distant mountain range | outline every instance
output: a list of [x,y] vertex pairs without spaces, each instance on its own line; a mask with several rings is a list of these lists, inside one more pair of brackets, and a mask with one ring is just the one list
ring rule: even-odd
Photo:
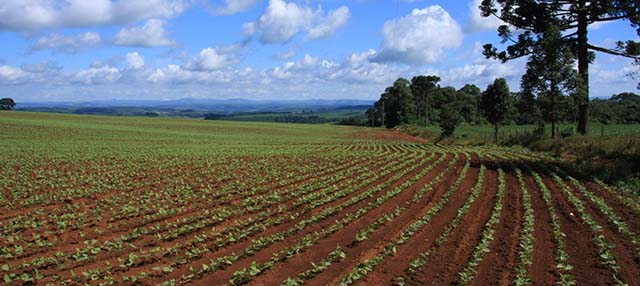
[[368,108],[373,104],[374,100],[353,100],[349,99],[339,100],[324,100],[320,99],[308,100],[258,100],[236,99],[201,99],[185,98],[174,100],[108,100],[77,102],[18,102],[16,110],[24,110],[47,111],[48,108],[52,111],[60,110],[97,109],[111,109],[115,108],[122,109],[163,110],[186,110],[227,114],[254,112],[285,112],[303,110],[323,111],[327,110],[358,109]]
[[372,106],[373,101],[359,100],[258,100],[232,99],[196,99],[187,98],[175,100],[122,100],[75,102],[18,102],[15,109],[19,111],[44,112],[92,115],[167,117],[180,117],[214,119],[249,121],[261,121],[272,122],[280,120],[293,118],[299,121],[328,122],[335,122],[347,118],[360,118],[355,121],[365,118],[365,111]]

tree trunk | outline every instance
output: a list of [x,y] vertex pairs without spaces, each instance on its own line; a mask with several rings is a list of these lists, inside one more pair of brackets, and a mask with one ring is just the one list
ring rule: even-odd
[[555,81],[552,80],[550,87],[550,91],[551,109],[551,118],[552,134],[552,138],[556,137],[556,109],[555,105],[556,97],[556,85]]
[[499,129],[498,124],[494,124],[494,142],[497,146],[498,142],[498,133]]
[[579,79],[580,80],[578,88],[578,122],[577,131],[584,135],[588,132],[588,115],[589,93],[589,60],[588,37],[588,24],[587,13],[585,5],[585,0],[580,0],[579,4],[578,19],[578,72],[580,76]]
[[425,126],[428,126],[428,100],[426,94],[425,97]]
[[383,101],[382,106],[382,126],[385,127],[386,127],[385,122],[386,116],[385,105]]

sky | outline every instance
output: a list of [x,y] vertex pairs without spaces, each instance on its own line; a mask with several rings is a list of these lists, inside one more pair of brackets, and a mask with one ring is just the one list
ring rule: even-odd
[[[477,7],[482,0],[360,0],[348,1],[326,0],[43,0],[1,0],[0,8],[0,97],[12,97],[18,102],[88,101],[103,100],[164,100],[190,98],[289,100],[294,99],[354,99],[375,100],[398,77],[410,78],[417,75],[436,75],[442,78],[441,84],[459,88],[470,82],[483,89],[497,77],[505,77],[513,90],[519,90],[519,83],[525,67],[525,59],[504,63],[484,58],[481,46],[486,43],[500,44],[496,29],[501,23],[497,18],[482,18]],[[591,68],[591,96],[603,97],[627,91],[636,91],[638,80],[627,75],[635,69],[630,60],[599,53]],[[612,48],[616,40],[637,40],[638,36],[628,22],[618,21],[590,27],[590,42]]]

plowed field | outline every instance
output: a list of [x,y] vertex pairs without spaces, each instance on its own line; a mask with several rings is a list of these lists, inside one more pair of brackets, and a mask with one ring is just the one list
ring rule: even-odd
[[6,285],[447,285],[640,285],[640,201],[597,181],[581,178],[552,158],[508,149],[435,146],[395,131],[346,127],[215,122],[174,119],[147,119],[6,112],[0,115],[0,149],[0,272]]

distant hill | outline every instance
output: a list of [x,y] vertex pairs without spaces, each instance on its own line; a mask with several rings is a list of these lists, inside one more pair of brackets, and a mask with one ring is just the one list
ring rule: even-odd
[[[175,117],[204,118],[211,114],[220,115],[220,119],[251,121],[273,121],[275,116],[258,116],[262,114],[281,115],[304,113],[320,113],[324,115],[332,114],[327,116],[325,121],[332,121],[337,118],[341,119],[347,114],[356,117],[364,116],[364,111],[372,105],[374,101],[358,100],[258,100],[234,99],[198,99],[186,98],[175,100],[123,100],[75,102],[19,102],[16,107],[16,111],[30,111],[77,114],[106,115],[124,116]],[[335,111],[338,115],[332,116]],[[238,119],[234,115],[240,115]]]

